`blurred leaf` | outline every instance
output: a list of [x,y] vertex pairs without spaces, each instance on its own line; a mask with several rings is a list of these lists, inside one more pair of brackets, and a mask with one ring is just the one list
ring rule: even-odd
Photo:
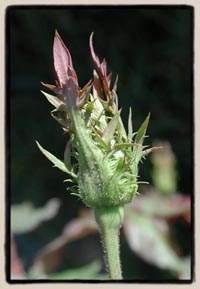
[[84,216],[80,216],[79,218],[71,220],[64,229],[62,234],[44,247],[42,249],[38,255],[35,261],[33,266],[33,270],[39,268],[39,275],[44,274],[49,274],[55,271],[60,263],[62,258],[62,253],[65,246],[70,242],[82,238],[86,236],[97,232],[97,226],[93,217],[89,209]]
[[13,236],[13,234],[11,234],[11,279],[27,279],[26,273],[25,272],[21,263],[21,261],[18,256],[17,250]]
[[21,275],[22,274],[11,273],[11,278],[9,279],[14,280],[24,280],[29,279],[27,276]]
[[48,279],[55,280],[85,280],[83,279],[90,280],[99,280],[106,279],[106,275],[104,274],[100,274],[101,267],[101,263],[98,261],[93,261],[93,262],[87,265],[81,267],[63,271],[49,275],[48,274]]
[[[129,214],[124,227],[126,237],[131,249],[145,261],[163,269],[169,269],[179,271],[180,267],[180,260],[168,242],[167,239],[160,229],[156,223],[156,219],[144,216],[138,213],[133,213]],[[162,222],[165,227],[164,219]]]
[[172,218],[185,217],[185,218],[189,223],[190,209],[191,204],[190,197],[188,196],[182,196],[184,195],[175,194],[168,196],[159,195],[156,191],[152,192],[148,191],[146,191],[146,193],[141,196],[136,196],[132,205],[133,209],[137,211],[139,211],[144,214],[148,214],[154,216],[164,218]]
[[182,258],[181,260],[181,264],[179,272],[179,279],[181,280],[190,279],[191,277],[191,258],[189,257],[185,257],[187,258]]
[[171,148],[170,144],[167,142],[162,143],[160,142],[156,142],[156,146],[161,146],[164,148],[160,150],[155,150],[152,154],[153,171],[152,174],[153,182],[156,189],[162,193],[167,194],[176,192],[177,183],[176,164],[176,160]]
[[46,205],[40,208],[33,208],[33,204],[29,202],[25,202],[21,204],[13,205],[11,207],[11,228],[12,232],[17,233],[23,233],[31,231],[38,227],[43,221],[46,221],[52,219],[57,213],[60,206],[60,203],[58,199],[55,198],[50,200],[46,203]]

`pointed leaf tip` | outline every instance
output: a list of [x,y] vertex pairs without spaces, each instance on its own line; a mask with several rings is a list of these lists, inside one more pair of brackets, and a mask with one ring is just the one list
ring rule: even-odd
[[92,41],[94,33],[95,32],[91,32],[90,37],[90,41]]
[[93,43],[93,33],[94,35],[93,31],[90,36],[89,43],[90,52],[92,57],[92,59],[97,70],[99,70],[100,64],[99,58],[97,56],[94,50]]
[[150,117],[150,112],[149,112],[145,120],[140,127],[136,135],[135,140],[136,143],[142,143],[145,136],[149,121]]
[[55,167],[56,167],[62,171],[70,175],[75,179],[78,177],[75,174],[69,170],[63,162],[48,151],[41,146],[37,140],[36,143],[41,152],[45,155],[47,159],[53,163]]
[[131,142],[133,136],[133,132],[132,117],[132,110],[130,106],[129,110],[128,125],[128,140]]
[[59,33],[58,32],[56,28],[55,31],[55,35],[56,37],[60,37]]
[[61,86],[67,83],[69,77],[72,77],[76,83],[77,85],[77,77],[75,71],[74,71],[72,62],[71,55],[68,49],[64,43],[61,37],[58,33],[59,32],[55,32],[55,35],[53,45],[53,52],[54,66],[57,77],[58,82]]
[[65,108],[65,104],[58,98],[45,92],[41,90],[41,92],[52,105],[57,109],[62,107]]

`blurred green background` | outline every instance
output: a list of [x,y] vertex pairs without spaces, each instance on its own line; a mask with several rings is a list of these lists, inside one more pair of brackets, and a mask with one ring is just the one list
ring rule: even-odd
[[[96,53],[101,59],[106,58],[109,71],[113,72],[114,77],[119,74],[118,90],[119,106],[123,108],[122,113],[123,120],[127,123],[129,106],[133,109],[133,126],[136,131],[148,112],[152,112],[148,133],[150,137],[145,142],[151,145],[156,139],[166,140],[170,143],[177,159],[178,183],[178,191],[185,195],[192,195],[192,140],[193,136],[192,123],[192,109],[193,102],[192,87],[193,43],[193,11],[191,7],[185,6],[163,6],[96,7],[84,6],[80,7],[64,6],[19,7],[8,7],[6,14],[7,28],[6,32],[7,38],[6,52],[8,56],[8,112],[10,127],[7,133],[10,143],[10,172],[11,204],[19,204],[24,201],[30,201],[37,207],[42,206],[50,199],[55,197],[61,200],[61,206],[59,212],[55,218],[41,226],[33,233],[15,236],[16,242],[26,268],[28,268],[39,249],[61,233],[64,225],[72,218],[77,217],[79,212],[83,205],[78,199],[70,195],[63,181],[65,177],[63,173],[51,167],[50,163],[41,154],[36,145],[36,139],[46,148],[62,159],[67,137],[63,133],[58,123],[50,117],[51,106],[40,92],[42,88],[41,81],[54,84],[55,78],[52,55],[52,46],[55,29],[57,29],[70,51],[72,56],[74,67],[78,75],[80,87],[84,85],[92,76],[93,67],[89,51],[89,35],[94,31],[94,45]],[[123,249],[122,258],[130,265],[132,259],[135,265],[128,268],[127,277],[132,278],[138,277],[145,280],[169,278],[170,273],[161,271],[138,259],[134,254],[130,255],[129,248],[122,242]],[[82,263],[89,261],[92,255],[101,256],[101,247],[96,248],[94,244],[98,244],[98,236],[95,235],[89,250],[83,249],[81,257]],[[140,179],[151,182],[151,164],[149,160],[140,166]],[[74,252],[73,259],[68,258],[68,267],[80,265],[80,252]],[[181,242],[184,250],[188,253],[189,235]],[[185,235],[185,229],[180,226],[178,235],[180,239]],[[81,245],[86,248],[87,240]],[[77,247],[72,243],[72,250]]]

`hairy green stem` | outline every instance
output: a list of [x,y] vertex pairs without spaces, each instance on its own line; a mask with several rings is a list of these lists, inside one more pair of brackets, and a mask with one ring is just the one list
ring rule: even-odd
[[[71,118],[76,136],[79,146],[78,146],[80,162],[79,174],[79,184],[82,191],[82,196],[85,202],[90,204],[93,203],[95,217],[101,233],[104,247],[105,259],[110,279],[122,279],[119,248],[119,231],[123,222],[124,214],[124,210],[123,206],[105,206],[105,201],[103,207],[102,204],[101,198],[105,199],[108,193],[108,192],[103,191],[105,182],[107,178],[101,162],[102,157],[101,152],[96,147],[94,148],[91,140],[85,127],[79,111],[75,107],[71,106]],[[83,177],[83,184],[80,182]],[[89,187],[90,191],[86,191]]]
[[122,279],[121,265],[120,261],[119,238],[119,231],[121,226],[123,222],[124,214],[124,210],[122,206],[115,206],[117,207],[113,207],[95,208],[94,211],[95,217],[97,222],[99,226],[102,237],[104,249],[106,263],[109,276],[110,279],[118,279],[118,280]]

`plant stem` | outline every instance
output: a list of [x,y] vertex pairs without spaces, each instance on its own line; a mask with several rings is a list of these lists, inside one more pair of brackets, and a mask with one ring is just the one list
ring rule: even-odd
[[99,226],[102,237],[104,249],[105,256],[105,260],[110,279],[122,279],[121,265],[120,261],[119,238],[119,231],[121,226],[123,222],[124,214],[124,208],[121,206],[116,206],[114,207],[94,208],[94,212],[96,220]]

